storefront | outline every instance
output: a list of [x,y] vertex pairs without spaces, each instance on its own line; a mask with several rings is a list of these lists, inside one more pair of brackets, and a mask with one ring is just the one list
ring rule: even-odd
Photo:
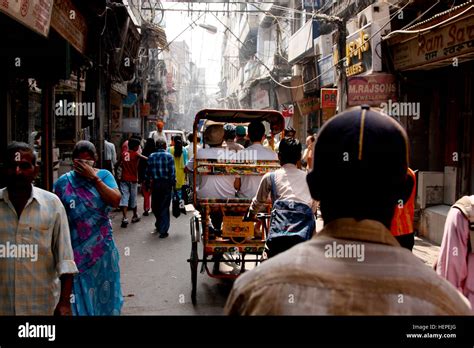
[[[437,15],[402,32],[393,32],[388,39],[389,48],[393,58],[393,66],[400,76],[400,104],[406,106],[400,120],[405,126],[408,132],[412,149],[411,166],[419,171],[418,202],[422,210],[421,229],[430,234],[430,239],[441,242],[442,229],[432,224],[430,205],[441,205],[437,209],[446,215],[450,205],[463,195],[474,193],[474,142],[471,137],[474,132],[473,104],[474,98],[474,6],[469,2]],[[433,228],[426,228],[430,223]],[[412,106],[411,113],[408,106]]]

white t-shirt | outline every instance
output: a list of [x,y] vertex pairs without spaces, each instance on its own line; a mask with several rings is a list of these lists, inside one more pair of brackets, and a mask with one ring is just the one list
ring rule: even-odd
[[163,132],[160,132],[156,130],[152,132],[152,136],[155,142],[160,138],[164,140],[166,143],[167,141],[166,137]]
[[[235,198],[235,190],[234,185],[235,179],[235,175],[198,175],[197,188],[197,197],[201,199],[204,198],[218,198],[220,199]],[[228,153],[225,149],[213,147],[213,148],[198,149],[196,159],[220,159],[225,160],[224,156]],[[194,159],[194,158],[188,162],[188,168],[192,168]]]
[[[244,158],[248,158],[256,160],[266,160],[264,161],[278,160],[278,155],[273,151],[264,147],[263,145],[259,144],[253,144],[241,152],[241,156]],[[261,180],[264,175],[249,175],[241,177],[241,186],[240,193],[245,197],[249,198],[253,198],[256,194]]]

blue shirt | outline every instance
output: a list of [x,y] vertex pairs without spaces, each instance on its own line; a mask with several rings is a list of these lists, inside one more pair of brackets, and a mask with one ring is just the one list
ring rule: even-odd
[[148,164],[146,174],[146,180],[162,180],[164,179],[169,180],[174,183],[176,179],[174,160],[173,156],[169,153],[162,149],[161,149],[156,152],[152,153],[148,158]]

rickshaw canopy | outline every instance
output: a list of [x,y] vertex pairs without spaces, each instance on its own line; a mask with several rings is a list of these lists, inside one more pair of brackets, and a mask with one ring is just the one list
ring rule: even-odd
[[239,109],[203,109],[196,114],[194,125],[194,131],[196,131],[200,120],[206,120],[221,123],[248,123],[256,120],[261,121],[265,121],[270,124],[270,128],[273,134],[278,134],[285,129],[285,124],[284,118],[280,112],[275,110],[261,110]]

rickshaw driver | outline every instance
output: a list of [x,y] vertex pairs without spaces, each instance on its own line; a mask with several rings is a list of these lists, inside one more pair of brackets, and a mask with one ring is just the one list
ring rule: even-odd
[[[232,175],[197,175],[197,189],[196,187],[197,198],[202,199],[223,199],[234,198],[236,190],[238,190],[236,176]],[[199,148],[195,159],[225,160],[226,152],[222,145],[224,140],[224,129],[222,125],[209,125],[204,132],[204,143],[210,146],[207,148]],[[222,212],[218,210],[210,212],[211,225],[211,234],[217,235],[221,233],[223,218]],[[189,163],[186,166],[189,171],[193,171],[194,158],[187,162]]]

